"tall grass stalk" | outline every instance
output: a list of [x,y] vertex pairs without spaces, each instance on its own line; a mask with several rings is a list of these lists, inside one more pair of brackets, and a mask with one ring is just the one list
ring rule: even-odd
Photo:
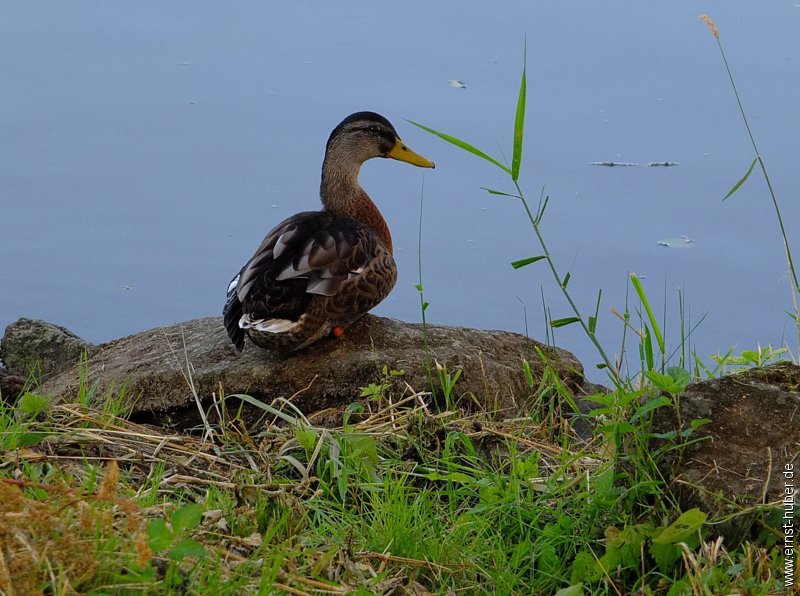
[[510,166],[506,165],[477,148],[461,139],[412,121],[410,123],[460,148],[493,164],[508,175],[515,188],[514,194],[487,188],[483,189],[492,195],[509,197],[520,201],[530,222],[539,244],[542,254],[513,262],[512,266],[517,269],[541,260],[545,260],[557,285],[573,313],[571,317],[552,320],[550,324],[553,328],[578,323],[596,349],[602,361],[601,367],[605,368],[615,386],[623,387],[625,383],[619,370],[605,352],[596,335],[597,316],[584,317],[568,289],[570,274],[562,275],[558,269],[551,255],[540,226],[549,200],[542,192],[535,215],[532,210],[519,183],[519,178],[524,137],[524,125],[526,106],[527,68],[525,51],[522,74],[515,115],[512,158]]
[[728,61],[720,39],[719,31],[712,19],[707,14],[697,17],[706,23],[715,39],[719,48],[734,95],[750,141],[754,151],[755,156],[746,173],[731,189],[722,200],[726,200],[738,190],[751,174],[756,163],[758,163],[764,178],[766,182],[779,225],[791,282],[791,295],[794,312],[793,318],[797,329],[798,348],[800,351],[800,309],[798,305],[798,296],[800,296],[800,284],[794,264],[788,239],[780,207],[764,160],[755,139]]
[[429,303],[425,301],[424,294],[423,278],[422,243],[423,221],[424,187],[424,176],[423,178],[420,196],[420,209],[418,235],[418,282],[415,286],[419,294],[420,302],[422,325],[423,342],[424,366],[431,391],[431,395],[435,398],[436,392],[431,365],[430,350],[428,338],[426,313]]

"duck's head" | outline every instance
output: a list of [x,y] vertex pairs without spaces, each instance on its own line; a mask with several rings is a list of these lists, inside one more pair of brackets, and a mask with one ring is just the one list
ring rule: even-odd
[[434,163],[409,149],[401,139],[392,124],[385,118],[377,113],[364,111],[352,114],[343,120],[331,133],[326,148],[326,160],[343,161],[359,166],[367,160],[376,157],[391,158],[421,167],[434,168]]

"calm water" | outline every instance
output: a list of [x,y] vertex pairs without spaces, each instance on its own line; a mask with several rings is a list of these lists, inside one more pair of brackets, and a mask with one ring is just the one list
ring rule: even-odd
[[[315,208],[324,142],[333,126],[353,110],[372,109],[389,117],[412,148],[438,163],[433,173],[388,160],[372,160],[362,170],[362,183],[382,209],[392,228],[400,271],[397,289],[375,312],[411,321],[420,320],[416,283],[419,200],[424,180],[424,283],[432,322],[525,332],[524,301],[530,335],[543,337],[542,289],[553,318],[569,315],[542,263],[514,272],[508,262],[539,253],[519,204],[485,195],[480,186],[509,188],[491,167],[410,126],[406,117],[465,138],[492,153],[508,152],[525,36],[528,48],[529,104],[522,184],[532,198],[544,186],[552,198],[543,230],[561,267],[572,269],[571,288],[588,314],[603,287],[600,329],[612,352],[622,330],[607,308],[624,309],[627,272],[641,273],[657,305],[666,293],[670,323],[676,323],[677,290],[684,287],[693,320],[709,313],[694,340],[701,354],[780,343],[788,327],[789,294],[781,243],[763,182],[755,177],[726,205],[720,199],[753,159],[715,42],[696,15],[707,12],[716,20],[783,207],[795,253],[800,257],[800,134],[800,4],[791,1],[637,2],[404,2],[401,7],[365,3],[54,2],[0,2],[0,328],[23,315],[61,323],[91,341],[102,342],[150,327],[220,313],[227,283],[273,225],[295,211]],[[577,329],[560,330],[556,339],[590,366],[597,358]],[[597,161],[637,162],[676,161],[675,168],[603,168],[589,165]],[[658,241],[685,235],[696,241],[691,250],[665,249]],[[467,83],[466,90],[447,85],[451,78]],[[668,323],[668,336],[676,343],[677,327]]]

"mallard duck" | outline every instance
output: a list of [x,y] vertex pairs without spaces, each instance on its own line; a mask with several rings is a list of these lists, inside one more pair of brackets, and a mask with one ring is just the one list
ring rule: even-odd
[[320,193],[323,210],[302,212],[290,217],[271,230],[251,258],[229,284],[223,314],[227,334],[238,351],[243,349],[246,334],[259,347],[286,352],[301,350],[329,335],[339,336],[351,324],[383,300],[393,288],[397,275],[390,232],[384,218],[358,181],[359,168],[367,160],[375,157],[392,158],[422,167],[435,168],[434,163],[410,150],[400,139],[393,125],[381,115],[371,112],[358,112],[347,117],[333,130],[328,140],[323,163]]

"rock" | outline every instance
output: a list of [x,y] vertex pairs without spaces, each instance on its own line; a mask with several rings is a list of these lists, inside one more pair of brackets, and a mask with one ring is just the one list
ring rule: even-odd
[[[285,358],[249,344],[241,354],[237,354],[227,338],[220,317],[198,319],[167,327],[157,328],[97,346],[88,362],[88,383],[98,383],[98,392],[117,391],[127,382],[126,398],[136,412],[156,412],[194,405],[190,380],[203,400],[221,394],[245,393],[269,403],[276,397],[289,398],[304,414],[341,406],[357,401],[364,386],[385,382],[383,369],[406,371],[390,381],[394,395],[400,395],[407,385],[418,391],[428,391],[431,387],[424,371],[423,326],[367,315],[347,330],[343,338],[325,340],[300,353]],[[432,359],[445,366],[451,374],[463,369],[453,394],[465,406],[476,405],[503,416],[524,413],[533,392],[526,382],[522,361],[527,358],[535,378],[541,377],[544,366],[535,349],[540,349],[568,386],[577,390],[582,384],[582,366],[570,352],[551,348],[514,333],[428,325],[428,341]],[[44,381],[42,393],[61,399],[71,398],[78,392],[78,372],[74,366]],[[69,354],[52,355],[47,342],[33,342],[49,348],[42,358],[71,359],[73,366],[80,355],[70,347]],[[37,356],[26,343],[24,356],[8,351],[13,363]],[[10,330],[31,325],[15,323]],[[8,343],[9,349],[20,344],[15,340]]]
[[[800,442],[800,367],[789,362],[781,362],[761,368],[748,370],[721,378],[690,384],[679,398],[680,425],[672,408],[659,408],[655,422],[657,432],[688,427],[692,420],[703,418],[712,419],[711,423],[698,429],[690,438],[705,437],[702,441],[690,445],[671,461],[674,483],[683,509],[697,507],[715,517],[726,516],[749,506],[772,503],[779,508],[784,497],[784,465],[794,464],[796,479],[800,468],[797,458]],[[731,542],[735,543],[745,537],[754,521],[754,517],[740,515],[716,527]]]
[[25,383],[25,379],[19,376],[10,373],[4,368],[0,366],[0,400],[4,401],[8,403],[13,403],[21,391]]
[[90,353],[95,350],[95,345],[85,341],[67,329],[44,321],[22,318],[7,327],[0,346],[0,359],[5,363],[9,370],[20,375],[28,376],[32,373],[45,379],[76,364],[84,352]]

